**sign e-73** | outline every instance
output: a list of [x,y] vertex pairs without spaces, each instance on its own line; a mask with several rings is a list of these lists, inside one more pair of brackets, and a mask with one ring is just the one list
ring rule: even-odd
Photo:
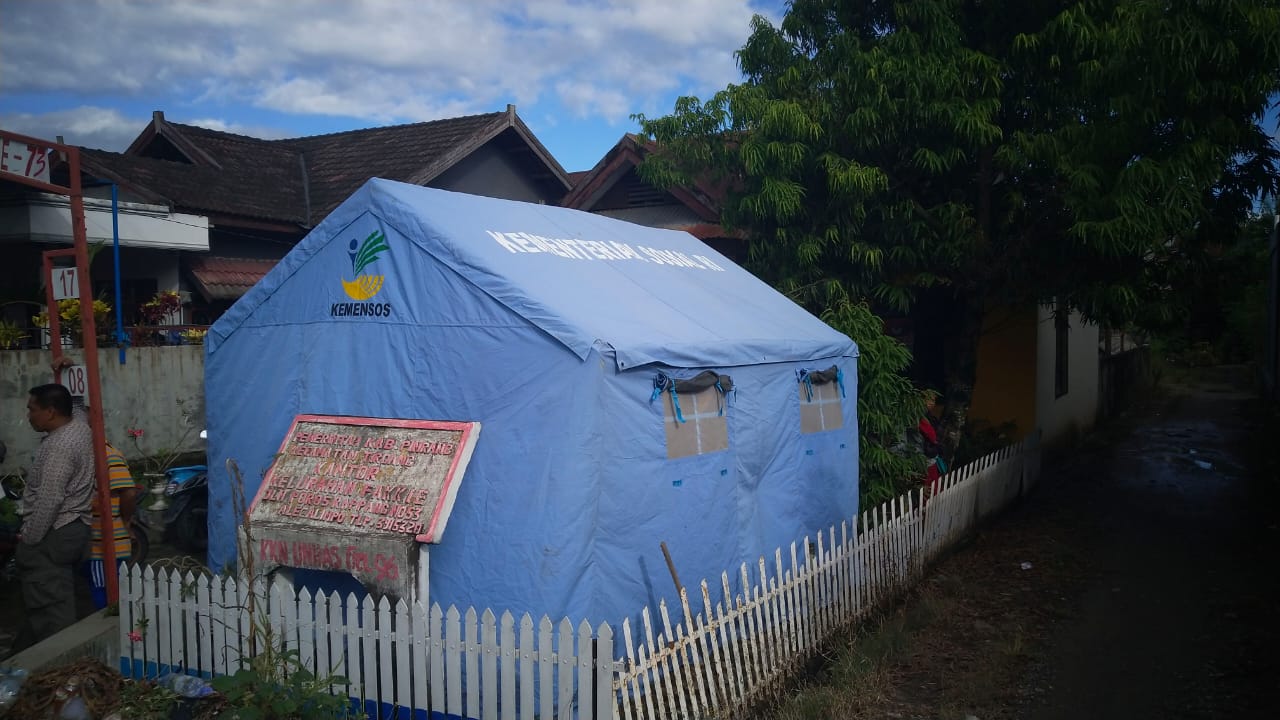
[[46,149],[38,145],[15,141],[8,138],[0,138],[0,171],[48,183],[50,174]]

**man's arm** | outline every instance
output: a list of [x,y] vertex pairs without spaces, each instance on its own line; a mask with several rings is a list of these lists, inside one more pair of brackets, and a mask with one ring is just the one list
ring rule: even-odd
[[131,523],[136,511],[136,503],[137,491],[136,486],[128,489],[118,491],[120,512],[121,517],[126,527]]

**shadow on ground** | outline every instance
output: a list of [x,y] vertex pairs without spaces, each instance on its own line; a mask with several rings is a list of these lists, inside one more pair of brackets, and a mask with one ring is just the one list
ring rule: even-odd
[[1276,516],[1275,409],[1252,399],[1250,374],[1242,367],[1208,369],[1187,384],[1162,388],[1073,450],[1046,460],[1040,489],[940,564],[908,600],[835,649],[823,674],[767,715],[776,718],[1029,718],[1033,720],[1131,718],[1270,718],[1274,704],[1280,637],[1280,582],[1274,569],[1280,538]]

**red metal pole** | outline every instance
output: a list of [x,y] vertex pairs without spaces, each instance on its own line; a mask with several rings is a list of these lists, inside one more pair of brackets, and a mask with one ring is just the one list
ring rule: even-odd
[[[27,143],[31,152],[49,149],[66,154],[70,179],[66,188],[19,174],[6,174],[6,178],[49,192],[68,195],[73,234],[73,250],[78,276],[83,344],[88,382],[89,418],[93,436],[96,481],[103,541],[104,568],[109,602],[118,602],[118,579],[115,558],[108,469],[106,465],[105,434],[103,422],[95,324],[92,309],[92,287],[89,271],[88,252],[78,148],[0,130],[0,137]],[[62,357],[62,343],[57,306],[53,300],[51,255],[64,255],[66,251],[51,251],[43,258],[46,275],[51,349],[55,361]]]
[[[60,318],[54,294],[52,278],[53,263],[52,256],[48,251],[42,254],[43,261],[44,275],[46,286],[47,318],[47,329],[50,335],[50,347],[55,364],[62,357],[62,346],[60,334]],[[55,373],[55,383],[60,381],[59,373]]]
[[78,148],[66,147],[69,173],[69,196],[74,246],[79,287],[83,347],[88,385],[88,410],[93,439],[102,550],[108,603],[118,603],[118,574],[116,561],[109,475],[105,450],[106,442],[104,425],[93,301],[88,255],[87,238],[80,173],[80,162]]

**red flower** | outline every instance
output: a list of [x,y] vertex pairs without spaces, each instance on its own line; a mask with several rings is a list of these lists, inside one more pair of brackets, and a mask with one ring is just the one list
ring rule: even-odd
[[144,430],[140,428],[129,428],[126,433],[131,437],[136,439],[142,437],[144,434]]
[[128,633],[127,636],[131,642],[135,643],[142,642],[143,636],[138,630],[133,630]]

